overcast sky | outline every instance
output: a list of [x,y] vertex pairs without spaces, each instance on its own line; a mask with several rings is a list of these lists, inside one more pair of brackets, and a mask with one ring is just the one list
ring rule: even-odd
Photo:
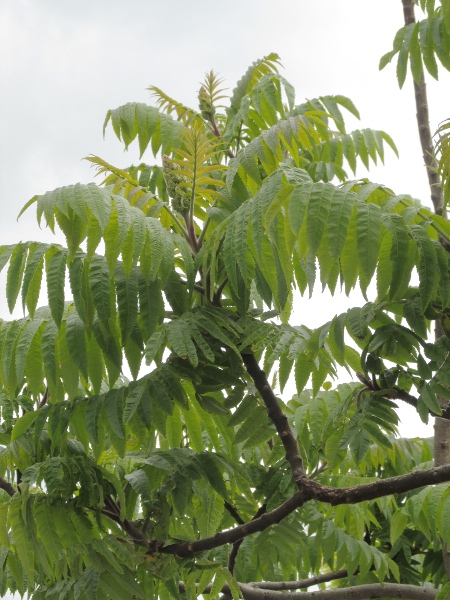
[[[103,141],[102,126],[106,111],[129,101],[152,102],[146,89],[152,83],[182,102],[196,108],[198,84],[207,70],[217,70],[231,89],[253,60],[277,51],[285,68],[283,74],[296,88],[297,102],[329,93],[349,96],[361,112],[361,126],[386,130],[394,138],[400,153],[400,161],[387,149],[385,166],[371,170],[369,178],[392,187],[397,193],[409,193],[429,204],[429,194],[416,128],[412,83],[409,77],[402,91],[398,89],[393,64],[378,72],[379,57],[391,48],[394,35],[403,22],[401,0],[378,0],[375,4],[358,0],[285,0],[279,3],[266,0],[190,0],[126,0],[0,0],[0,244],[36,239],[48,240],[51,233],[37,228],[33,209],[16,222],[17,213],[29,198],[62,185],[91,181],[94,173],[82,158],[93,153],[122,168],[138,161],[137,147],[132,146],[127,154],[109,127]],[[318,289],[313,303],[303,299],[296,302],[295,319],[311,326],[320,325],[349,306],[347,299],[320,297]],[[433,130],[450,115],[450,75],[440,69],[441,83],[428,80],[431,124]],[[430,435],[431,429],[422,428],[417,416],[402,410],[403,434],[411,436],[422,433]],[[8,318],[3,292],[0,296],[0,316]],[[349,305],[361,305],[364,301],[355,293]],[[152,155],[144,155],[144,161],[153,162]],[[362,168],[357,175],[367,175]],[[0,286],[4,290],[4,277]]]

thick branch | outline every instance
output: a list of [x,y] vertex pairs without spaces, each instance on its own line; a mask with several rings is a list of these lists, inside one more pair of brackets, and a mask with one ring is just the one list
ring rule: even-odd
[[402,598],[406,600],[431,600],[436,598],[438,591],[432,588],[401,584],[386,583],[384,584],[368,584],[344,588],[330,589],[319,591],[290,593],[268,590],[264,590],[245,584],[240,584],[241,591],[245,600],[280,600],[284,599],[293,600],[360,600],[380,598],[389,599]]
[[[366,584],[344,588],[329,589],[318,591],[298,593],[288,593],[265,588],[261,587],[263,583],[247,584],[240,583],[239,586],[243,596],[244,600],[359,600],[382,598],[387,599],[396,599],[401,598],[407,600],[432,600],[437,597],[438,591],[430,587],[425,587],[403,584],[386,583],[382,584]],[[229,594],[231,589],[226,584],[222,589],[222,593]],[[179,588],[180,592],[185,592],[185,584],[179,581]],[[211,584],[201,591],[205,594],[210,592],[212,586]],[[276,582],[270,582],[272,586]]]
[[278,523],[307,502],[314,499],[334,506],[342,504],[354,504],[394,494],[401,494],[430,485],[450,481],[450,464],[439,467],[418,471],[395,477],[383,479],[372,483],[359,485],[349,488],[336,488],[322,485],[306,478],[303,483],[302,490],[278,507],[256,519],[230,530],[220,532],[211,537],[165,546],[165,541],[149,541],[148,546],[153,551],[185,557],[227,544],[231,544],[251,534],[265,530],[270,526]]
[[306,494],[312,493],[314,499],[329,503],[333,505],[346,504],[353,504],[378,498],[388,495],[405,493],[426,486],[445,482],[450,480],[450,464],[419,471],[414,471],[404,475],[383,479],[367,484],[363,484],[348,488],[334,488],[327,486],[323,486],[314,482],[308,482],[310,486],[312,484],[317,488],[313,491],[306,490]]
[[242,358],[245,366],[265,404],[270,418],[275,426],[282,442],[286,453],[286,458],[290,464],[294,480],[300,490],[306,477],[296,439],[290,427],[286,416],[281,409],[277,399],[273,391],[270,386],[265,373],[259,366],[254,354],[242,354]]
[[[423,73],[419,83],[414,82],[414,87],[416,107],[417,113],[416,113],[418,129],[424,162],[426,167],[429,184],[431,192],[431,198],[435,213],[441,215],[443,210],[443,201],[439,178],[437,171],[437,164],[434,157],[432,139],[429,121],[428,104],[425,80]],[[411,24],[415,22],[414,9],[414,4],[413,0],[402,0],[405,25]]]
[[[272,590],[276,591],[287,590],[304,589],[318,584],[325,583],[335,580],[346,578],[348,574],[347,570],[343,570],[317,575],[304,580],[279,582],[267,581],[250,583],[249,586],[263,590]],[[210,584],[200,592],[204,594],[209,594],[212,588],[212,584]],[[184,593],[185,590],[185,584],[181,580],[179,583],[179,590]],[[228,594],[229,587],[225,585],[221,593]]]

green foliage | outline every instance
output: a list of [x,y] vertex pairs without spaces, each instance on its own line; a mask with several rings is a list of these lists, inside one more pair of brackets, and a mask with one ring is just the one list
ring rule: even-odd
[[[450,400],[449,340],[445,336],[432,345],[427,339],[432,321],[450,319],[450,284],[447,249],[450,225],[415,200],[367,180],[348,180],[346,171],[384,159],[384,144],[396,149],[387,133],[365,129],[347,133],[342,109],[360,118],[352,101],[343,96],[325,96],[296,105],[293,87],[278,73],[279,57],[275,53],[253,63],[234,90],[226,108],[220,78],[211,70],[199,91],[199,112],[184,106],[153,85],[157,107],[131,103],[108,112],[106,119],[126,148],[137,138],[142,156],[149,146],[163,166],[142,164],[120,169],[97,157],[89,158],[106,177],[101,185],[71,185],[31,198],[22,211],[36,204],[38,222],[64,234],[67,246],[29,242],[0,247],[0,269],[7,268],[6,297],[11,312],[21,297],[24,318],[0,321],[0,596],[8,589],[40,599],[90,599],[195,597],[206,589],[213,599],[227,586],[237,600],[241,582],[292,581],[330,570],[347,569],[344,584],[391,581],[439,585],[445,580],[440,545],[450,543],[448,484],[368,497],[355,504],[309,500],[277,515],[297,497],[292,457],[285,438],[291,436],[306,476],[322,488],[351,488],[431,466],[432,451],[428,440],[398,440],[396,402],[407,399],[424,421],[446,408],[437,399]],[[334,295],[339,286],[349,296],[358,285],[367,302],[335,316],[316,329],[289,321],[295,294],[312,293],[316,279]],[[445,21],[445,12],[423,3],[431,23],[396,40],[403,63],[409,54],[416,78],[419,61],[415,46]],[[236,538],[232,552],[225,538],[241,523],[257,528]],[[354,381],[332,385],[342,367]],[[41,291],[47,289],[48,307],[37,307]],[[248,359],[254,356],[264,370],[255,374]],[[287,414],[282,429],[277,411]]]
[[407,74],[408,62],[415,82],[419,83],[425,69],[433,78],[438,79],[438,61],[446,70],[450,70],[450,57],[449,53],[450,43],[450,3],[446,0],[434,1],[422,0],[416,2],[425,14],[425,18],[417,22],[409,23],[397,31],[393,44],[393,48],[381,58],[379,68],[383,69],[397,54],[397,77],[400,88],[403,87]]

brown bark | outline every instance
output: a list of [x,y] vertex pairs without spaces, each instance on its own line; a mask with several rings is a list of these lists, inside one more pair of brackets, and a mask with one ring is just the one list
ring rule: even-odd
[[432,588],[409,585],[389,583],[383,584],[369,584],[344,588],[330,589],[319,591],[290,593],[268,590],[262,590],[247,584],[241,584],[240,587],[244,600],[282,600],[283,598],[289,600],[360,600],[380,598],[389,599],[401,598],[409,600],[431,600],[436,598],[438,591]]
[[186,557],[227,544],[233,544],[239,540],[251,534],[265,530],[270,526],[278,523],[310,500],[318,500],[334,506],[344,504],[355,504],[393,494],[400,494],[427,486],[450,481],[450,464],[410,473],[348,488],[336,488],[325,486],[306,478],[299,492],[275,509],[264,514],[260,517],[231,529],[216,533],[213,537],[167,545],[165,541],[153,540],[148,541],[147,546],[150,552],[157,552]]
[[[244,600],[357,600],[361,600],[382,598],[387,600],[401,598],[407,600],[434,600],[439,592],[431,587],[425,587],[402,584],[388,583],[380,584],[376,583],[340,588],[300,593],[289,593],[262,588],[260,583],[250,584],[244,584],[240,583],[239,586]],[[230,593],[229,585],[225,585],[222,590],[228,599]],[[180,592],[185,592],[185,586],[183,582],[179,582],[179,588]],[[202,592],[206,594],[210,592],[212,586],[208,585]]]
[[245,366],[265,404],[270,418],[275,426],[282,442],[286,453],[286,458],[290,465],[295,483],[300,490],[306,477],[296,438],[290,427],[286,416],[281,409],[278,401],[273,391],[270,386],[264,371],[260,368],[254,354],[243,354],[242,358]]
[[[421,146],[425,165],[435,214],[445,216],[443,209],[443,196],[437,169],[437,163],[434,156],[432,139],[429,118],[428,104],[425,80],[423,72],[419,83],[414,82],[417,123]],[[450,463],[450,423],[436,416],[434,427],[434,464],[438,467]],[[413,0],[402,0],[405,25],[415,23],[414,6]],[[443,543],[443,557],[447,578],[450,579],[450,557],[447,546]],[[435,340],[442,336],[442,329],[439,322],[437,322],[435,332]],[[440,399],[443,409],[447,404]]]
[[[416,107],[417,113],[416,113],[419,136],[431,194],[431,198],[435,213],[441,215],[443,207],[443,200],[439,177],[436,170],[437,164],[434,156],[432,139],[429,118],[428,104],[425,80],[423,72],[419,83],[414,82],[414,87]],[[414,8],[414,4],[413,0],[402,0],[405,25],[415,23]]]
[[0,489],[2,489],[6,492],[12,497],[16,492],[16,490],[8,481],[1,477],[0,478]]
[[269,582],[257,582],[251,585],[257,588],[277,591],[300,589],[305,589],[312,586],[348,577],[348,572],[344,569],[338,571],[317,575],[303,580],[295,581]]

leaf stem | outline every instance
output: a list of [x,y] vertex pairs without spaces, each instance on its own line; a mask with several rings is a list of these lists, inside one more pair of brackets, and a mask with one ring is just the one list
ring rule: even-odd
[[189,244],[190,240],[189,235],[187,230],[172,211],[170,210],[169,206],[165,203],[164,202],[162,206],[171,217],[180,230],[181,233]]
[[[431,220],[429,225],[434,228],[437,233],[448,243],[450,243],[450,237],[435,221]],[[419,210],[417,214],[425,221],[429,221],[431,219],[426,214]],[[411,207],[411,205],[406,199],[400,199],[400,203],[407,207]]]

